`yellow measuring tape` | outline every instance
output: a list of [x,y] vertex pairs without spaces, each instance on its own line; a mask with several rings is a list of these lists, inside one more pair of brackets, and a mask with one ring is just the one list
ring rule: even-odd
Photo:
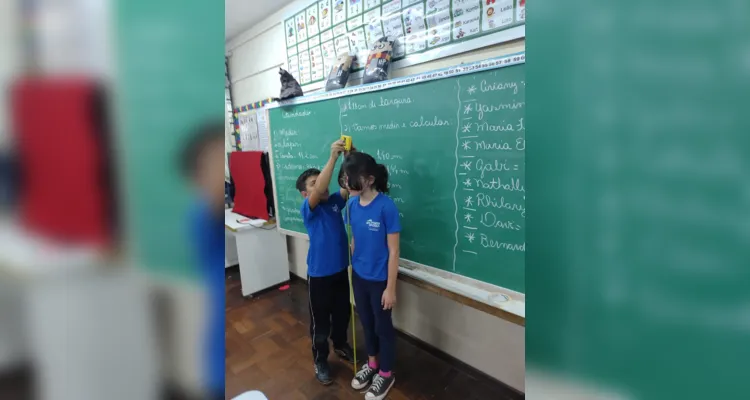
[[354,300],[352,280],[353,273],[352,258],[352,247],[351,249],[352,238],[349,207],[346,207],[347,217],[346,225],[348,241],[349,267],[348,272],[349,278],[350,300],[352,331],[354,360],[353,367],[354,374],[356,375],[357,371],[357,356],[356,333],[354,306]]

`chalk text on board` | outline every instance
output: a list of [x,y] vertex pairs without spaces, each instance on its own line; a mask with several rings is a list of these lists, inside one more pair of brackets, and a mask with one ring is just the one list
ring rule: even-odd
[[411,98],[397,98],[391,99],[380,97],[380,102],[379,107],[389,107],[394,106],[397,108],[404,104],[411,104],[412,102]]
[[510,220],[503,221],[499,220],[497,216],[491,211],[487,211],[482,215],[480,219],[480,223],[484,226],[490,228],[500,228],[502,229],[519,231],[522,229],[521,226]]
[[301,159],[318,159],[319,157],[320,156],[308,153],[303,152],[299,152],[297,156]]
[[504,182],[500,177],[496,177],[488,181],[481,179],[474,178],[475,187],[488,190],[495,190],[514,191],[525,192],[525,187],[521,183],[520,178],[510,178],[510,183]]
[[495,160],[487,162],[480,158],[475,162],[475,166],[476,170],[481,171],[480,178],[484,178],[485,172],[501,172],[505,171],[518,170],[518,165],[509,165],[506,159],[502,162]]
[[385,165],[388,170],[389,174],[394,175],[409,175],[410,173],[409,171],[398,167],[399,166],[391,165]]
[[306,167],[302,165],[292,164],[283,164],[281,167],[281,169],[286,170],[292,170],[290,171],[298,170],[302,171],[306,169]]
[[525,252],[525,243],[521,244],[517,244],[501,242],[490,239],[486,234],[480,234],[480,242],[483,248],[491,248],[502,249],[510,251],[516,251]]
[[279,149],[286,149],[284,148],[293,149],[299,147],[301,147],[301,144],[296,142],[289,141],[288,139],[284,138],[280,144],[278,146]]
[[515,150],[520,151],[524,150],[524,144],[521,138],[517,138],[515,143],[504,141],[498,141],[488,142],[483,140],[479,141],[474,141],[475,146],[475,150],[480,150],[484,151],[489,150],[506,150],[511,151]]
[[421,115],[419,121],[410,121],[409,126],[414,128],[429,127],[443,126],[447,126],[451,125],[449,121],[440,119],[436,116],[431,120],[427,120]]
[[514,94],[518,94],[518,86],[516,82],[492,82],[488,83],[486,80],[482,80],[480,84],[480,91],[484,93],[493,91],[497,91],[512,90]]
[[276,130],[276,134],[280,136],[297,136],[298,134],[298,132],[294,130],[288,129],[281,129],[277,131]]
[[401,126],[398,122],[392,121],[386,124],[380,124],[379,127],[380,130],[389,130],[398,129],[404,127],[405,127],[402,123]]
[[513,125],[504,121],[503,123],[498,125],[492,125],[487,122],[479,123],[475,123],[476,128],[478,132],[495,132],[516,131]]
[[345,112],[349,110],[361,110],[366,109],[368,108],[367,104],[359,103],[356,102],[349,98],[347,98],[344,103],[340,103],[340,112]]
[[515,110],[521,108],[525,105],[525,102],[514,102],[510,103],[503,103],[494,105],[477,103],[475,106],[475,109],[478,115],[477,116],[479,120],[483,119],[486,113],[493,113],[497,111],[511,110]]
[[282,116],[284,119],[291,118],[304,117],[312,115],[311,111],[307,110],[296,110],[294,111],[282,111]]
[[392,159],[394,160],[398,159],[399,160],[404,158],[400,155],[392,154],[388,152],[386,152],[380,149],[379,148],[376,152],[376,156],[378,160],[387,161]]
[[503,196],[500,197],[499,201],[495,199],[488,195],[481,193],[476,194],[477,205],[479,206],[489,208],[495,208],[499,209],[519,212],[521,216],[525,217],[525,206],[521,204],[506,202]]
[[295,209],[290,207],[284,206],[279,207],[284,211],[290,213],[291,215],[295,215],[299,213],[300,212],[299,209]]

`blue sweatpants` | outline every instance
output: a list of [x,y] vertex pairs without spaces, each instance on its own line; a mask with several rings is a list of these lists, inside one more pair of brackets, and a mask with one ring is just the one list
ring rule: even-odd
[[369,281],[360,277],[354,271],[352,281],[357,311],[364,330],[366,347],[369,356],[379,356],[380,371],[388,372],[392,371],[394,366],[396,349],[396,335],[392,320],[392,310],[384,310],[381,303],[383,294],[387,286],[387,281]]

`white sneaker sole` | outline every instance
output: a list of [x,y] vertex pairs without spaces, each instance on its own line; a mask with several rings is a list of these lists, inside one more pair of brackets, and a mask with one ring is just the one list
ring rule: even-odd
[[365,382],[362,384],[361,384],[355,379],[353,379],[351,383],[351,387],[356,390],[362,390],[370,386],[371,384],[371,379],[369,382]]
[[389,392],[395,383],[395,379],[394,379],[391,384],[384,392],[382,395],[378,396],[373,395],[369,392],[365,394],[365,400],[382,400],[386,398]]

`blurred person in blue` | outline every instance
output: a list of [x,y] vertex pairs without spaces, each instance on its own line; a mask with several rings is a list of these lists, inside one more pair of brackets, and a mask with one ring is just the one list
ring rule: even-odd
[[224,213],[224,171],[222,167],[224,160],[224,127],[222,121],[201,126],[189,139],[181,155],[182,172],[191,182],[196,190],[197,197],[188,217],[190,237],[189,247],[194,250],[200,273],[206,288],[208,302],[205,337],[204,362],[205,385],[210,399],[225,399],[225,318]]

